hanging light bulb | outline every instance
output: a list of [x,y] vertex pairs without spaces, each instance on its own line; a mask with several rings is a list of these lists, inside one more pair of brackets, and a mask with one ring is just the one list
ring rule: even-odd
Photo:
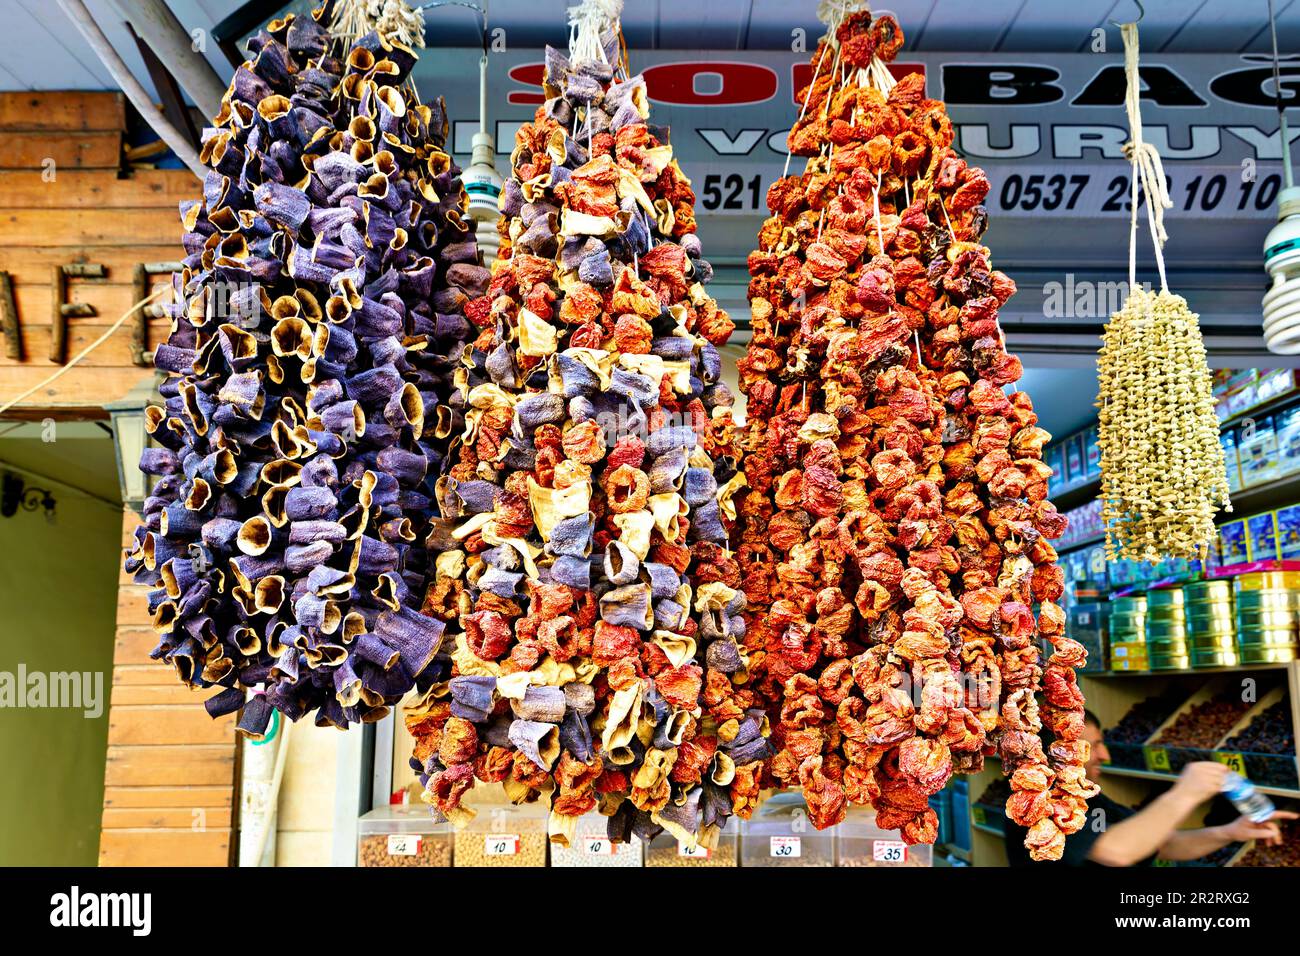
[[1263,298],[1263,333],[1268,349],[1277,354],[1289,355],[1300,354],[1300,188],[1295,187],[1290,154],[1289,133],[1281,85],[1276,29],[1272,0],[1269,0],[1269,19],[1272,38],[1275,93],[1283,155],[1284,188],[1279,193],[1278,222],[1268,234],[1264,243],[1265,268],[1274,282]]
[[484,265],[489,267],[495,259],[501,242],[496,225],[499,218],[498,199],[503,182],[495,167],[495,141],[487,126],[487,67],[488,59],[486,48],[480,59],[480,130],[473,136],[471,162],[462,174],[462,181],[469,197],[469,214],[475,222],[476,238]]

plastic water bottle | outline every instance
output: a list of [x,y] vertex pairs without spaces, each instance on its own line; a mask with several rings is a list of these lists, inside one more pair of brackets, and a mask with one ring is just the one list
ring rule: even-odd
[[1230,771],[1225,777],[1222,786],[1222,791],[1239,813],[1256,823],[1262,823],[1271,818],[1275,811],[1275,807],[1271,800],[1264,794],[1248,779],[1235,772]]

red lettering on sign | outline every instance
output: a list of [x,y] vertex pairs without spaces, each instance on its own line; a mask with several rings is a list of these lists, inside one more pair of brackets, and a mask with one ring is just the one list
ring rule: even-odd
[[[814,67],[807,62],[795,63],[792,69],[792,99],[796,106],[802,106],[802,101],[798,96],[812,79]],[[925,65],[921,63],[901,63],[895,62],[887,65],[890,72],[897,80],[911,73],[918,73],[925,74]],[[822,69],[824,73],[827,68],[824,63]]]
[[646,69],[644,73],[649,98],[661,104],[683,106],[724,106],[758,104],[774,98],[778,89],[778,76],[771,68],[757,64],[719,61],[715,62],[685,62],[655,65]]
[[545,67],[543,62],[516,65],[508,73],[509,78],[518,83],[528,86],[529,90],[510,90],[507,95],[507,102],[514,105],[526,105],[533,106],[540,105],[546,100],[540,88],[544,77]]

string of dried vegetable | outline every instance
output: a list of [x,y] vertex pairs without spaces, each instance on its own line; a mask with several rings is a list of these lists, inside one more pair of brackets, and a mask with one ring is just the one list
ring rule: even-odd
[[161,640],[152,655],[173,665],[184,684],[223,689],[206,703],[214,717],[243,707],[239,729],[260,736],[275,708],[294,720],[314,711],[317,724],[339,726],[379,719],[413,687],[433,681],[444,623],[419,612],[431,569],[425,548],[432,480],[444,467],[455,418],[449,403],[454,367],[470,335],[464,304],[486,289],[457,168],[443,147],[448,125],[442,103],[421,104],[407,80],[417,55],[373,32],[341,50],[326,31],[333,5],[277,19],[249,42],[252,59],[239,67],[201,149],[208,171],[201,200],[181,204],[186,259],[173,281],[172,333],[155,354],[164,404],[146,411],[155,444],[142,458],[141,470],[159,475],[125,566],[150,587],[149,609]]
[[727,548],[737,445],[718,349],[734,326],[703,289],[711,274],[696,234],[693,190],[676,163],[666,129],[650,124],[644,79],[627,76],[619,55],[618,4],[603,0],[573,10],[572,59],[548,47],[544,78],[545,102],[518,132],[501,198],[501,247],[489,288],[467,311],[480,332],[457,373],[466,424],[449,475],[437,488],[442,515],[431,538],[438,573],[425,608],[456,631],[451,681],[434,685],[407,714],[425,799],[458,826],[474,815],[462,799],[478,782],[500,785],[513,802],[548,801],[552,841],[568,845],[578,817],[595,809],[607,816],[611,839],[649,838],[666,828],[684,842],[713,845],[728,815],[753,809],[766,745],[766,719],[746,687],[738,566]]
[[[799,94],[804,108],[789,137],[791,154],[811,157],[803,173],[780,179],[768,192],[769,218],[749,259],[753,338],[739,370],[748,403],[738,556],[748,603],[749,676],[776,719],[763,784],[802,788],[819,829],[842,820],[848,802],[874,805],[880,826],[900,829],[908,842],[934,842],[938,823],[927,801],[956,772],[978,772],[986,755],[999,753],[1012,786],[1007,813],[1029,829],[1028,845],[1035,859],[1059,859],[1065,836],[1083,825],[1087,798],[1097,791],[1083,776],[1089,746],[1081,739],[1083,701],[1074,676],[1084,648],[1064,637],[1063,580],[1050,539],[1060,536],[1066,523],[1046,499],[1045,441],[1027,394],[1003,392],[1021,376],[1020,362],[1006,352],[996,314],[1015,289],[982,247],[988,179],[952,151],[953,130],[942,102],[925,98],[922,74],[893,79],[886,67],[904,43],[896,20],[831,4],[831,31],[812,56],[813,81]],[[1044,722],[1057,739],[1046,752],[1039,735]],[[1039,636],[1054,645],[1050,660],[1040,660]]]
[[[1138,87],[1138,36],[1136,23],[1122,26],[1128,82],[1126,102],[1132,138],[1125,148],[1133,163],[1131,206],[1129,293],[1122,308],[1107,323],[1099,356],[1098,441],[1101,457],[1101,496],[1108,557],[1157,562],[1165,557],[1203,558],[1215,534],[1214,516],[1220,508],[1231,510],[1225,463],[1207,359],[1198,321],[1185,299],[1168,290],[1162,251],[1166,236],[1162,214],[1170,205],[1158,151],[1143,140]],[[1139,205],[1146,207],[1162,287],[1158,293],[1136,285],[1136,244]],[[1139,183],[1146,202],[1139,204]]]

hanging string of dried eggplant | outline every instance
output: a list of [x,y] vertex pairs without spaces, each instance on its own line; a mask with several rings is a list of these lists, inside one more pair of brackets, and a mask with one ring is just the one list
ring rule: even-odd
[[336,43],[326,29],[333,5],[276,20],[249,42],[252,59],[239,67],[201,149],[208,171],[201,199],[181,204],[186,258],[174,281],[173,333],[155,353],[164,404],[146,412],[155,447],[145,451],[140,468],[158,476],[125,566],[150,587],[149,608],[161,640],[152,655],[173,665],[184,684],[222,689],[206,703],[214,717],[244,707],[238,726],[247,734],[263,734],[274,708],[294,720],[314,711],[317,724],[339,726],[381,718],[409,689],[433,681],[444,623],[419,611],[432,570],[425,547],[433,480],[443,470],[451,437],[452,373],[470,335],[463,306],[487,288],[456,167],[443,147],[448,123],[441,103],[421,104],[406,81],[417,58],[413,50],[372,31],[350,45]]

